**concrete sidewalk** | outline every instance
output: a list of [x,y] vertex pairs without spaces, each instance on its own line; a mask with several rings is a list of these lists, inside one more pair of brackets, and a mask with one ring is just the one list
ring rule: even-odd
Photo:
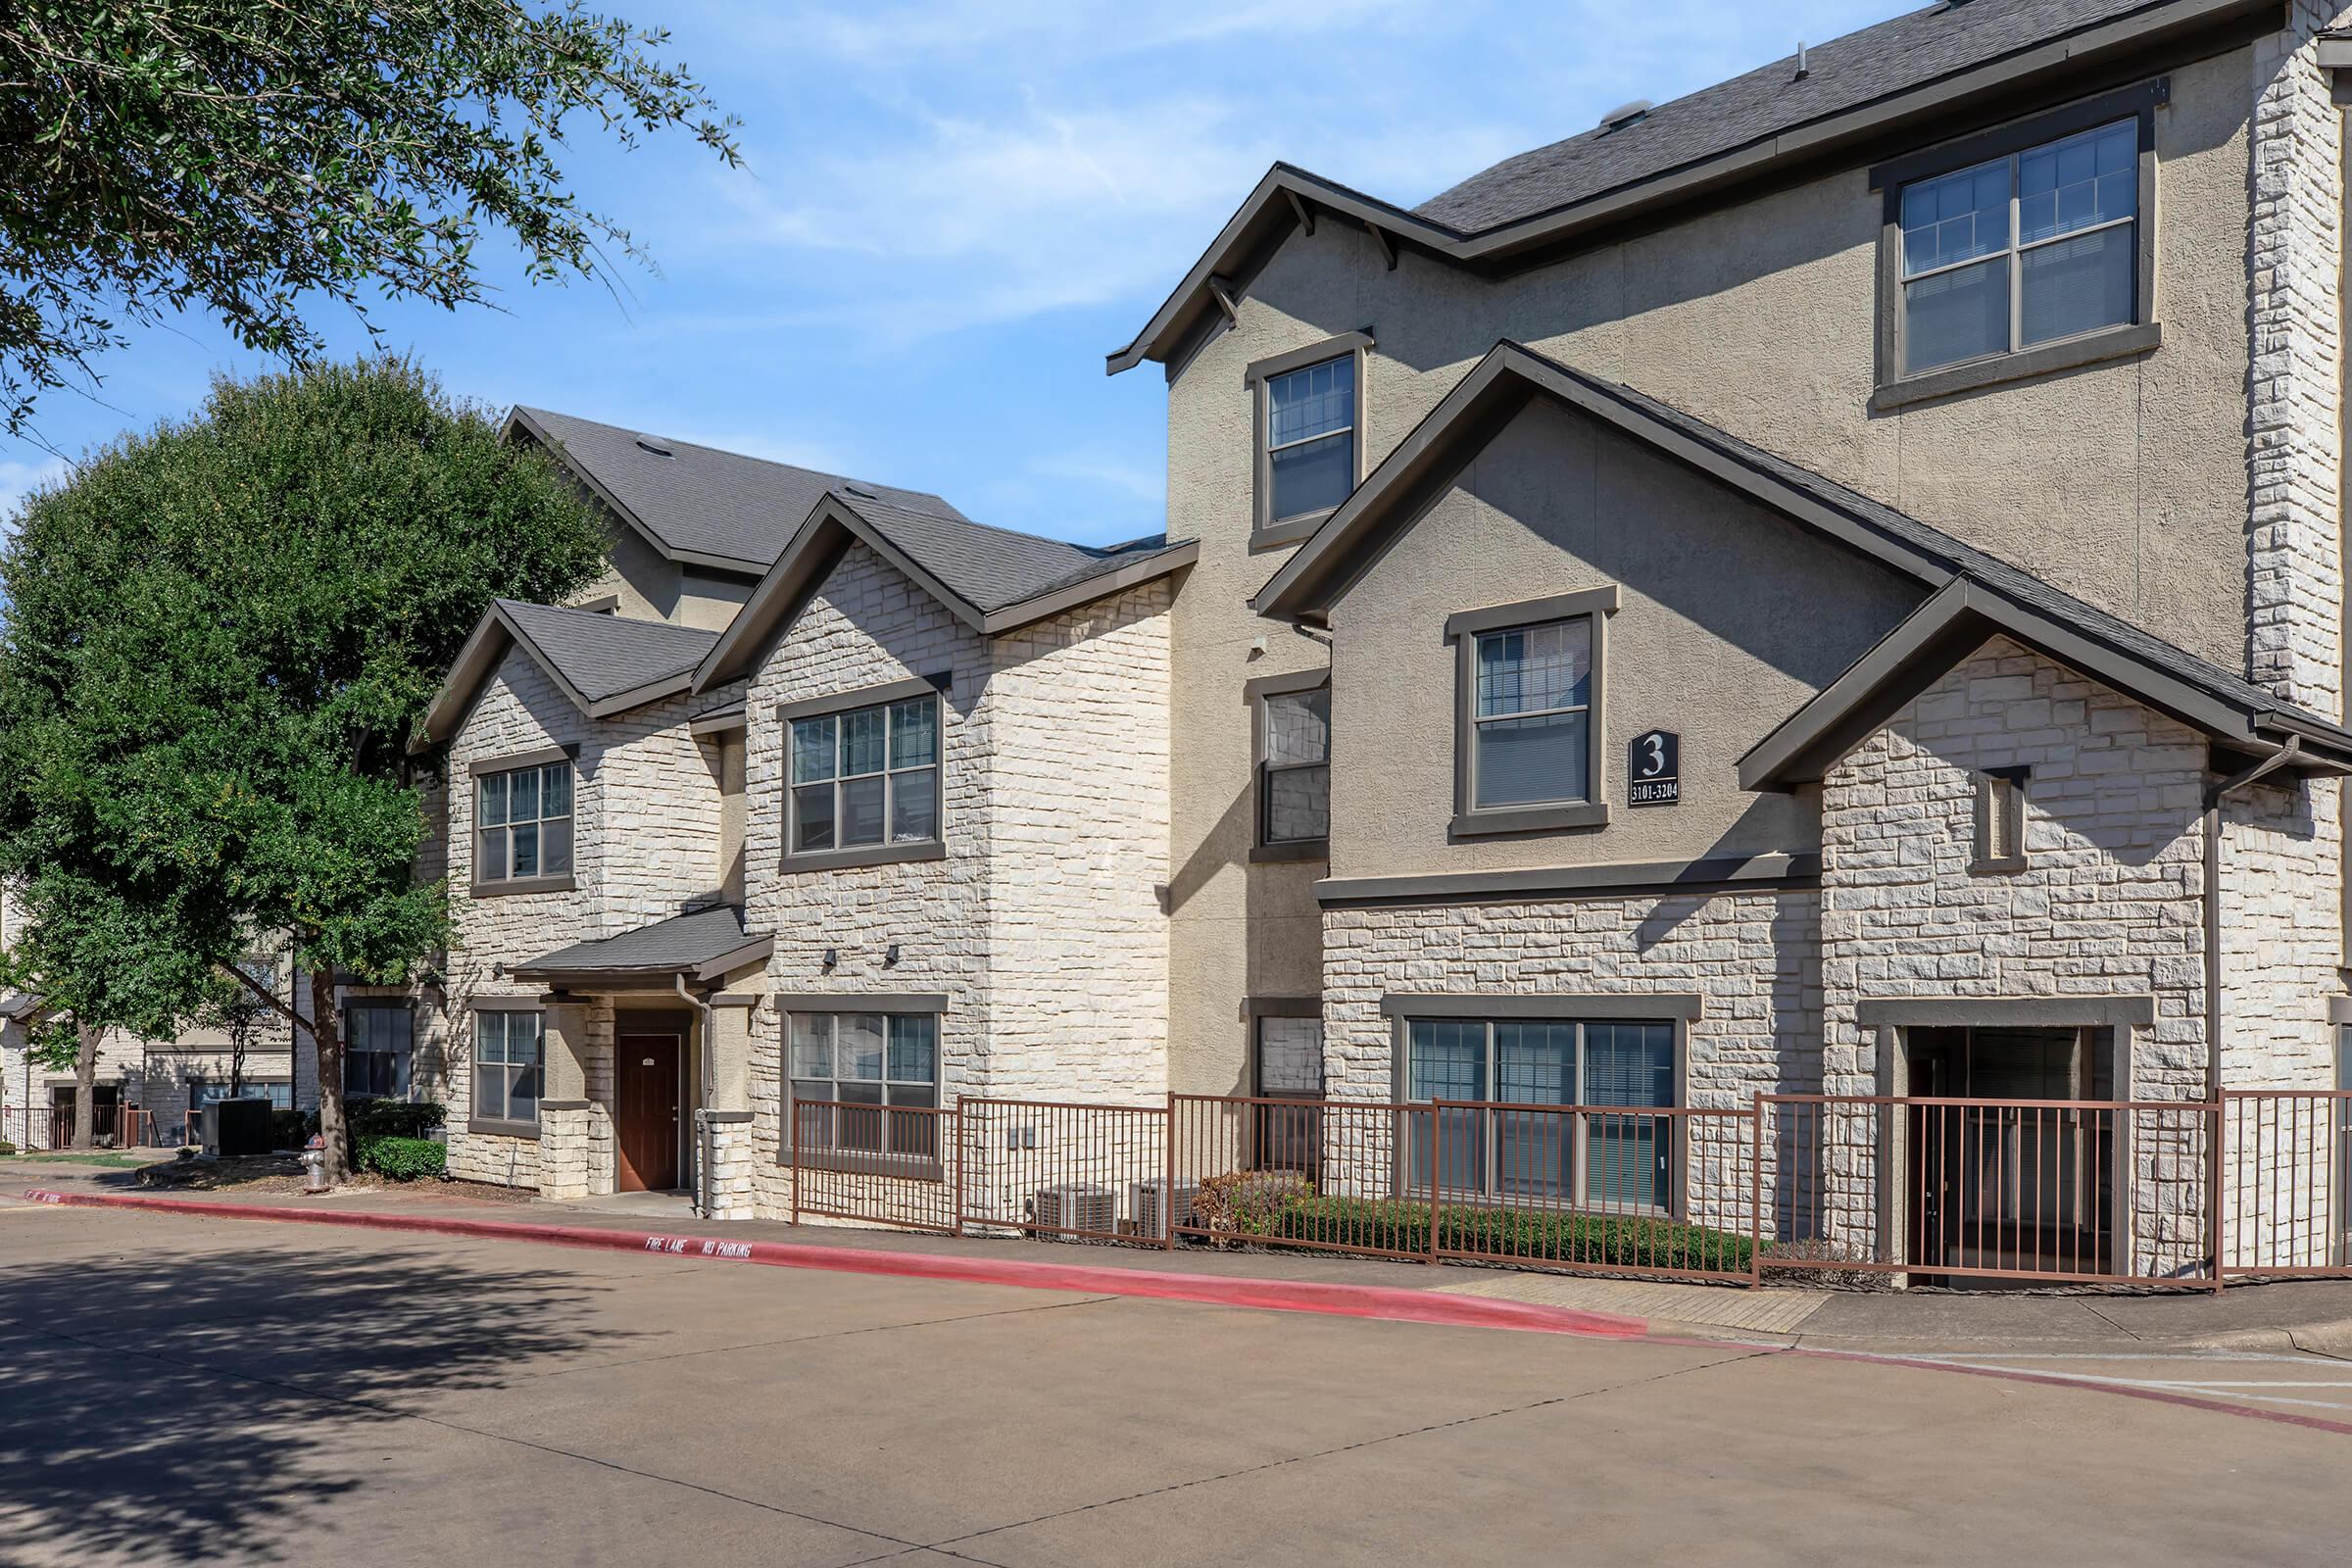
[[[1182,1246],[1173,1249],[947,1236],[873,1227],[696,1219],[684,1200],[645,1194],[565,1202],[521,1198],[486,1200],[422,1186],[349,1190],[318,1197],[215,1191],[184,1195],[207,1202],[277,1208],[671,1233],[682,1236],[1106,1269],[1428,1292],[1647,1320],[1652,1335],[1737,1336],[1780,1344],[1891,1349],[1968,1345],[2091,1350],[2142,1348],[2296,1350],[2352,1359],[2352,1279],[2231,1286],[2227,1292],[2162,1291],[2129,1294],[2047,1291],[1829,1291],[1777,1286],[1746,1288],[1360,1258],[1325,1253]],[[125,1170],[0,1160],[0,1204],[35,1188],[93,1194],[139,1193]]]

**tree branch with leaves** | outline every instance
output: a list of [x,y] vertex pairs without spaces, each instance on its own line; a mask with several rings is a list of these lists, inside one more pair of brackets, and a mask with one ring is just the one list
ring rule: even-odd
[[573,4],[537,5],[506,0],[64,0],[0,9],[0,410],[12,434],[24,432],[42,393],[97,379],[97,361],[135,327],[189,309],[213,314],[247,347],[307,366],[323,351],[306,305],[323,298],[366,317],[370,302],[415,299],[449,308],[488,301],[477,247],[486,233],[504,231],[533,283],[578,277],[613,285],[612,256],[645,260],[633,236],[571,190],[556,153],[582,123],[627,148],[651,131],[682,130],[732,167],[741,162],[733,128],[684,68],[662,60],[669,36]]

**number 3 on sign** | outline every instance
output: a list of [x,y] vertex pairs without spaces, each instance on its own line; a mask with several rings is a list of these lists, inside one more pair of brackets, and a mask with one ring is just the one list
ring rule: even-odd
[[1655,728],[1635,737],[1629,745],[1627,800],[1634,807],[1679,805],[1679,734]]

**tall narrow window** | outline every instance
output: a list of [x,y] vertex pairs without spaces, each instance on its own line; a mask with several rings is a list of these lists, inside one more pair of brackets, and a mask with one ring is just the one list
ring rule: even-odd
[[477,778],[475,882],[491,884],[568,874],[572,869],[572,772],[568,760],[491,773]]
[[1268,479],[1267,523],[1276,524],[1335,509],[1348,498],[1356,481],[1356,360],[1349,354],[1266,378],[1264,403],[1266,425],[1264,434]]
[[543,1015],[532,1011],[477,1011],[476,1015],[473,1101],[473,1116],[481,1121],[537,1125],[543,1050]]
[[791,721],[791,855],[934,842],[940,837],[940,697],[927,695]]
[[1902,374],[1913,374],[2053,342],[2136,319],[2139,235],[2138,119],[2123,120],[1902,187],[1900,196]]
[[351,1098],[405,1098],[410,1090],[413,1048],[413,1011],[407,1004],[351,1004],[345,1008],[344,1093]]
[[1477,636],[1472,735],[1472,809],[1588,800],[1591,794],[1592,624],[1588,617],[1488,632]]
[[1263,755],[1261,764],[1261,844],[1304,844],[1327,840],[1329,833],[1330,688],[1269,695],[1263,699]]

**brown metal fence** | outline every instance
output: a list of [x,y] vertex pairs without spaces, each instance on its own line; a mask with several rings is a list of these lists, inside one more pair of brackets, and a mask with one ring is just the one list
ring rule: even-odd
[[1167,1243],[1170,1205],[1164,1194],[1169,1171],[1169,1112],[1167,1106],[1049,1102],[968,1098],[958,1099],[956,1210],[962,1229],[997,1229],[1076,1240]]
[[808,1217],[854,1220],[907,1229],[954,1233],[957,1228],[953,1172],[959,1139],[956,1110],[795,1101],[792,1105],[793,1135],[788,1141],[794,1221]]
[[2224,1200],[2220,1228],[2223,1277],[2352,1277],[2352,1092],[2241,1091],[2225,1093],[2227,1119],[2220,1173]]
[[1734,1283],[1793,1276],[1934,1284],[1978,1280],[2216,1289],[2229,1277],[2352,1275],[2352,1093],[2232,1092],[2222,1102],[2081,1102],[1907,1097],[1764,1095],[1742,1109],[1168,1096],[1164,1103],[1113,1105],[965,1097],[940,1110],[798,1102],[789,1151],[794,1214],[946,1232],[989,1232],[1164,1247],[1199,1241]]
[[1903,1275],[1911,1284],[1996,1277],[2043,1283],[2127,1283],[2147,1287],[2214,1288],[2214,1206],[2210,1197],[2221,1107],[2209,1102],[2028,1101],[1935,1097],[1768,1096],[1761,1098],[1759,1270]]

